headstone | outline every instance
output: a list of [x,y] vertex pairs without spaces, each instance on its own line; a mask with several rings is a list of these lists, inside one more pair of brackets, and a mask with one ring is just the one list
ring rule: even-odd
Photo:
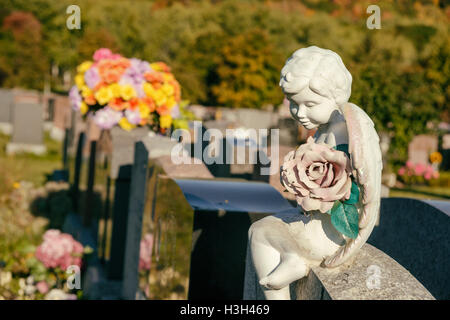
[[279,141],[280,145],[285,145],[294,147],[297,146],[298,138],[298,129],[299,125],[297,121],[292,118],[282,118],[281,120],[280,118],[277,127],[280,130],[279,135]]
[[12,132],[12,116],[13,98],[13,94],[12,90],[4,89],[0,89],[0,130],[3,134],[10,135]]
[[[111,132],[112,146],[111,162],[110,175],[111,179],[117,179],[119,172],[121,166],[129,166],[133,163],[135,142],[140,141],[144,138],[148,136],[149,129],[144,127],[135,129],[128,132],[124,130],[119,127],[114,127],[109,131]],[[146,149],[151,150],[151,147]]]
[[408,149],[409,159],[413,164],[420,163],[425,164],[429,163],[429,155],[433,152],[438,151],[438,139],[436,136],[426,135],[419,135],[414,137],[410,143]]
[[94,196],[95,171],[96,159],[96,141],[92,141],[90,150],[88,174],[87,182],[86,197],[85,209],[83,213],[83,224],[86,226],[91,226],[93,218]]
[[177,179],[175,181],[181,189],[188,203],[194,210],[192,250],[190,260],[189,300],[202,299],[242,299],[248,231],[254,213],[296,212],[294,208],[275,191],[272,187],[265,183],[251,182],[242,182]]
[[[50,131],[50,137],[55,140],[60,141],[64,140],[65,129],[69,127],[70,125],[71,110],[69,101],[68,97],[55,95],[52,100],[49,100],[49,106],[48,111],[52,116],[50,121],[52,121],[52,125]],[[53,106],[51,106],[50,101],[53,101]]]
[[122,295],[124,299],[130,300],[134,300],[138,291],[139,277],[140,244],[142,231],[142,224],[145,202],[147,180],[148,154],[147,150],[142,142],[137,142],[135,146],[134,161],[132,171],[130,196],[128,208],[128,214],[126,236],[125,251],[123,263],[124,266]]
[[80,187],[81,167],[83,162],[82,156],[83,158],[82,151],[84,146],[85,140],[85,133],[81,132],[77,141],[77,149],[75,158],[74,171],[72,189],[72,197],[73,207],[75,212],[78,212],[79,202]]
[[442,135],[442,139],[441,150],[443,158],[442,162],[440,166],[440,170],[445,170],[443,171],[450,170],[450,135],[449,133]]
[[[330,269],[314,266],[306,277],[291,284],[290,289],[291,300],[435,300],[428,290],[402,266],[382,251],[366,243],[357,254],[352,264]],[[244,300],[266,300],[256,274],[250,254],[250,250],[247,250],[244,295]],[[379,270],[380,274],[374,274]]]
[[43,118],[42,120],[43,109],[42,104],[38,104],[25,102],[18,102],[20,103],[15,103],[13,113],[13,132],[11,141],[7,146],[7,154],[13,154],[19,152],[31,152],[37,154],[43,154],[46,152],[46,148],[43,142]]
[[182,163],[180,164],[174,164],[172,161],[171,156],[165,155],[166,156],[161,156],[155,159],[158,165],[160,165],[166,174],[171,178],[186,178],[209,179],[213,179],[214,177],[207,168],[204,163],[194,163],[194,159],[190,158],[191,163],[187,164]]
[[367,242],[386,253],[409,271],[437,299],[450,299],[450,279],[446,268],[450,263],[450,245],[448,238],[450,231],[450,208],[447,201],[423,201],[414,199],[398,198],[383,198],[381,202],[380,224],[373,231]]

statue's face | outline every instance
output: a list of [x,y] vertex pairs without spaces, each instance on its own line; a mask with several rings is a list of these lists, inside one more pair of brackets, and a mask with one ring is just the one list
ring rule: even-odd
[[290,111],[294,119],[298,121],[307,129],[313,129],[323,124],[328,123],[333,112],[337,107],[334,100],[322,96],[314,92],[307,86],[298,93],[290,94],[286,94],[287,99],[290,101]]

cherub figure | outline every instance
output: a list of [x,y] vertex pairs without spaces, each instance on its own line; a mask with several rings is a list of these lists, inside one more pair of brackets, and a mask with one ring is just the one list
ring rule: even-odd
[[[333,51],[311,46],[296,51],[287,61],[281,72],[280,85],[290,103],[290,110],[293,117],[308,129],[318,128],[313,138],[286,156],[284,165],[281,169],[281,181],[288,191],[294,193],[303,212],[298,214],[284,214],[269,216],[254,223],[249,230],[249,238],[251,254],[258,278],[267,299],[290,299],[289,284],[308,275],[311,266],[337,267],[354,255],[368,239],[378,219],[380,199],[382,162],[378,136],[371,120],[362,109],[348,101],[351,91],[352,77],[339,56]],[[347,224],[338,229],[329,211],[335,210],[335,205],[346,203],[353,203],[355,220],[344,220]],[[301,165],[297,156],[308,169],[295,167]],[[334,152],[331,148],[346,151],[347,156],[342,152]],[[343,234],[342,229],[351,231]]]

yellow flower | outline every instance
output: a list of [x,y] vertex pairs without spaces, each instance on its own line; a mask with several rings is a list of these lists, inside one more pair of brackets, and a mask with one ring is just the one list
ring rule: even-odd
[[141,102],[140,102],[138,106],[139,108],[139,112],[142,119],[148,118],[150,114],[150,110],[148,106],[145,103]]
[[170,127],[172,123],[172,117],[169,115],[163,115],[162,117],[161,115],[159,119],[160,123],[160,127],[163,128],[170,128]]
[[174,80],[174,76],[170,73],[164,73],[163,76],[164,81],[169,81]]
[[154,95],[155,90],[154,88],[150,83],[146,82],[143,85],[143,89],[145,93],[148,97],[152,97],[153,93]]
[[161,89],[165,94],[169,96],[174,94],[174,89],[172,85],[165,83],[167,84],[164,84],[161,88]]
[[107,104],[110,100],[114,98],[111,90],[107,87],[102,87],[95,93],[95,97],[99,104],[103,105]]
[[154,100],[156,105],[159,106],[160,106],[166,103],[167,102],[167,98],[163,91],[160,89],[156,90],[155,89],[154,96],[152,97]]
[[89,108],[87,104],[83,101],[82,103],[81,101],[80,110],[81,115],[82,115],[86,114],[89,110]]
[[136,126],[132,124],[128,121],[126,117],[123,117],[119,122],[119,126],[123,129],[127,131],[131,131],[132,129],[136,127]]
[[20,182],[14,182],[13,184],[13,188],[16,189],[20,188]]
[[85,98],[88,96],[92,95],[93,93],[93,92],[90,88],[85,85],[81,86],[83,87],[80,87],[82,97]]
[[84,73],[90,68],[93,63],[92,61],[86,61],[82,63],[77,67],[77,72],[80,73]]
[[430,161],[433,163],[441,163],[443,159],[442,154],[436,151],[436,152],[431,153],[430,156]]
[[167,103],[166,103],[169,109],[172,109],[176,104],[175,98],[172,95],[171,97],[167,99]]
[[160,89],[156,90],[151,84],[147,83],[146,83],[143,85],[144,91],[148,97],[152,98],[152,99],[158,107],[166,103],[167,102],[167,98],[165,93]]
[[85,85],[84,78],[83,74],[77,74],[74,79],[77,86],[79,88],[83,87]]
[[121,86],[119,84],[115,83],[114,83],[110,85],[109,86],[109,90],[111,90],[112,95],[116,98],[120,97],[121,95]]
[[121,86],[121,97],[125,100],[129,100],[137,96],[135,89],[130,85],[125,85]]

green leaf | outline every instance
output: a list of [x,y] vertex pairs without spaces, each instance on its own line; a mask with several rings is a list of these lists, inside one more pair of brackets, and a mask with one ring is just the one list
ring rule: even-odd
[[356,206],[352,204],[343,204],[339,202],[339,205],[333,206],[333,209],[331,211],[331,221],[333,225],[339,232],[348,237],[353,239],[357,237],[359,231],[358,222],[359,218]]
[[358,186],[355,182],[356,181],[352,181],[350,198],[342,202],[345,204],[354,204],[358,202],[359,200],[359,194],[360,194]]
[[335,201],[332,208],[326,212],[331,215],[333,210],[337,210],[335,209],[340,205],[341,205],[340,201],[336,200],[338,201]]

